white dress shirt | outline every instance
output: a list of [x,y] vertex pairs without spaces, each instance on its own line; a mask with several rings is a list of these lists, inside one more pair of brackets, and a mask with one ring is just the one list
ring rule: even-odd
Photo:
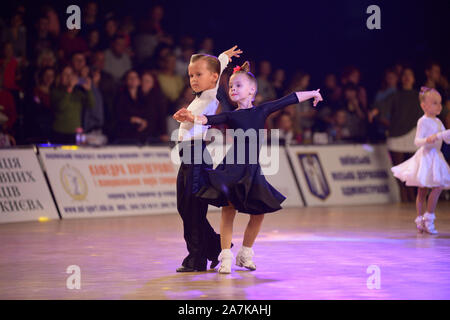
[[[194,116],[201,115],[214,115],[216,112],[219,103],[216,97],[219,84],[220,76],[228,64],[229,60],[228,56],[224,53],[221,53],[218,58],[220,63],[220,74],[215,88],[206,90],[202,92],[200,96],[195,98],[190,104],[187,109],[187,110],[191,111]],[[184,141],[198,139],[204,139],[206,135],[207,129],[211,126],[207,125],[203,125],[189,122],[180,123],[178,138],[179,141]]]

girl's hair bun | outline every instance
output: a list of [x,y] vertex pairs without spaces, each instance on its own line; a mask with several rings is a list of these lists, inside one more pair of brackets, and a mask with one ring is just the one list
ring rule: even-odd
[[245,72],[250,72],[250,63],[249,61],[245,61],[243,65],[241,66],[241,70]]

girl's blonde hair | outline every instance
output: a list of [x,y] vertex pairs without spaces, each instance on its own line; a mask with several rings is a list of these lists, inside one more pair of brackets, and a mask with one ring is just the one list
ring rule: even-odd
[[439,92],[436,89],[423,86],[420,88],[419,99],[421,103],[424,102],[426,96],[434,92],[435,93],[436,93],[440,96]]
[[233,73],[230,78],[238,74],[244,74],[246,75],[248,79],[255,87],[255,93],[253,97],[253,101],[254,101],[257,93],[257,89],[258,87],[256,77],[250,71],[250,63],[249,61],[245,61],[243,65],[235,67],[233,70]]

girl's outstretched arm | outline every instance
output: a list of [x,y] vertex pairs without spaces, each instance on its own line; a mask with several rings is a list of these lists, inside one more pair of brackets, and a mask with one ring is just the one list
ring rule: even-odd
[[287,106],[299,103],[305,101],[309,99],[314,98],[313,106],[316,106],[318,102],[323,100],[321,95],[319,94],[320,89],[312,91],[304,91],[292,93],[284,97],[274,101],[268,102],[262,104],[257,108],[261,108],[265,109],[266,116]]

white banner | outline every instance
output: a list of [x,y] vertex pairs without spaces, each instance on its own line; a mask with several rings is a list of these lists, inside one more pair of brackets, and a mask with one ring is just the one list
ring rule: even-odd
[[[279,146],[277,171],[267,170],[268,168],[272,169],[276,166],[270,165],[264,165],[270,162],[268,159],[274,156],[267,157],[267,154],[271,155],[265,145],[261,149],[260,159],[262,172],[264,173],[267,181],[282,194],[287,198],[282,204],[282,207],[303,207],[304,205],[292,171],[287,158],[286,151],[284,146]],[[275,147],[271,147],[270,149],[275,149]]]
[[397,202],[399,198],[398,185],[391,173],[391,163],[387,149],[385,145],[338,145],[334,146],[292,146],[287,149],[301,187],[307,206],[349,205]]
[[36,155],[33,149],[0,149],[0,223],[8,222],[31,221],[35,221],[43,219],[60,219]]
[[176,168],[170,159],[170,147],[124,147],[90,148],[62,147],[60,148],[39,148],[40,155],[43,162],[62,217],[69,218],[132,215],[170,213],[176,213]]

